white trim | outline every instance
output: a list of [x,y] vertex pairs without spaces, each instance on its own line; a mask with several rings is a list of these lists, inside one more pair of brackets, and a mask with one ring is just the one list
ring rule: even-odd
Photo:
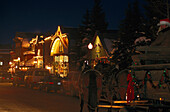
[[166,25],[170,26],[170,23],[166,21],[160,21],[160,23],[158,23],[158,26],[162,25]]

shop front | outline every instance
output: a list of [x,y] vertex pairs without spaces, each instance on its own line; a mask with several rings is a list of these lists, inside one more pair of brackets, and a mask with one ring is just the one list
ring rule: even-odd
[[68,49],[68,39],[66,34],[62,34],[60,27],[58,27],[58,29],[54,36],[52,38],[53,42],[52,40],[51,52],[50,56],[53,56],[54,61],[53,66],[53,68],[54,74],[58,74],[61,77],[66,77],[68,75],[69,71],[69,64]]
[[54,64],[55,62],[54,67],[55,73],[59,74],[61,77],[66,77],[69,71],[69,59],[67,55],[56,55],[58,56],[54,56]]

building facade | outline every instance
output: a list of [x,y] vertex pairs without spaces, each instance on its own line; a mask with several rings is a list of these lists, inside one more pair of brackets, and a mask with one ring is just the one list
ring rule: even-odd
[[[76,42],[76,40],[80,40],[80,36],[78,28],[67,28],[58,26],[58,27],[55,33],[53,34],[47,33],[49,34],[31,33],[16,33],[16,35],[14,39],[15,44],[15,48],[14,49],[11,53],[12,58],[11,62],[13,66],[10,66],[19,70],[24,70],[22,71],[32,68],[44,68],[49,69],[50,73],[52,74],[61,75],[59,76],[64,77],[68,76],[69,72],[78,70],[77,67],[82,65],[77,65],[77,60],[78,58],[76,54],[78,48],[75,46]],[[96,39],[93,43],[94,49],[93,47],[93,52],[94,52],[92,56],[94,58],[98,58],[103,57],[107,58],[109,56],[106,56],[108,51],[103,47],[105,47],[103,44],[100,40],[101,35],[96,34],[94,38]],[[87,46],[82,50],[88,50]]]
[[7,44],[5,45],[0,45],[0,73],[10,72],[9,71],[9,67],[10,69],[9,63],[11,58],[10,53],[11,49],[12,51],[12,46],[11,46]]
[[14,49],[11,53],[12,60],[11,61],[12,64],[11,68],[15,68],[15,71],[18,67],[18,70],[24,70],[22,71],[32,68],[44,68],[49,69],[50,73],[55,74],[60,74],[61,77],[66,77],[69,71],[69,67],[68,48],[68,39],[66,34],[62,34],[60,25],[54,35],[43,34],[35,33],[16,33],[16,35],[14,39],[15,44],[15,48]]

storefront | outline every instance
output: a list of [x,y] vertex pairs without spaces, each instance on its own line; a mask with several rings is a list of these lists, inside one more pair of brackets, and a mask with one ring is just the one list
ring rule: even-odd
[[55,62],[54,67],[55,73],[61,74],[59,75],[62,77],[66,77],[69,71],[69,60],[67,55],[57,55],[59,56],[54,56],[54,62],[55,60],[54,64]]
[[53,70],[55,74],[59,74],[62,77],[66,77],[68,75],[69,71],[69,64],[68,49],[68,39],[66,34],[62,34],[60,27],[58,27],[58,29],[54,36],[50,39],[54,40],[50,43],[52,44],[50,56],[53,56],[54,61],[53,66]]

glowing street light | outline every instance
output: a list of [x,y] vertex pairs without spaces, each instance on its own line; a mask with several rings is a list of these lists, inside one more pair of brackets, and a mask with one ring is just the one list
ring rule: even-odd
[[10,60],[9,65],[12,65],[12,62]]
[[18,61],[20,61],[20,57],[18,57]]
[[88,49],[91,49],[89,50],[93,49],[93,47],[92,43],[89,43],[88,45]]
[[18,57],[18,70],[20,66],[20,57]]

